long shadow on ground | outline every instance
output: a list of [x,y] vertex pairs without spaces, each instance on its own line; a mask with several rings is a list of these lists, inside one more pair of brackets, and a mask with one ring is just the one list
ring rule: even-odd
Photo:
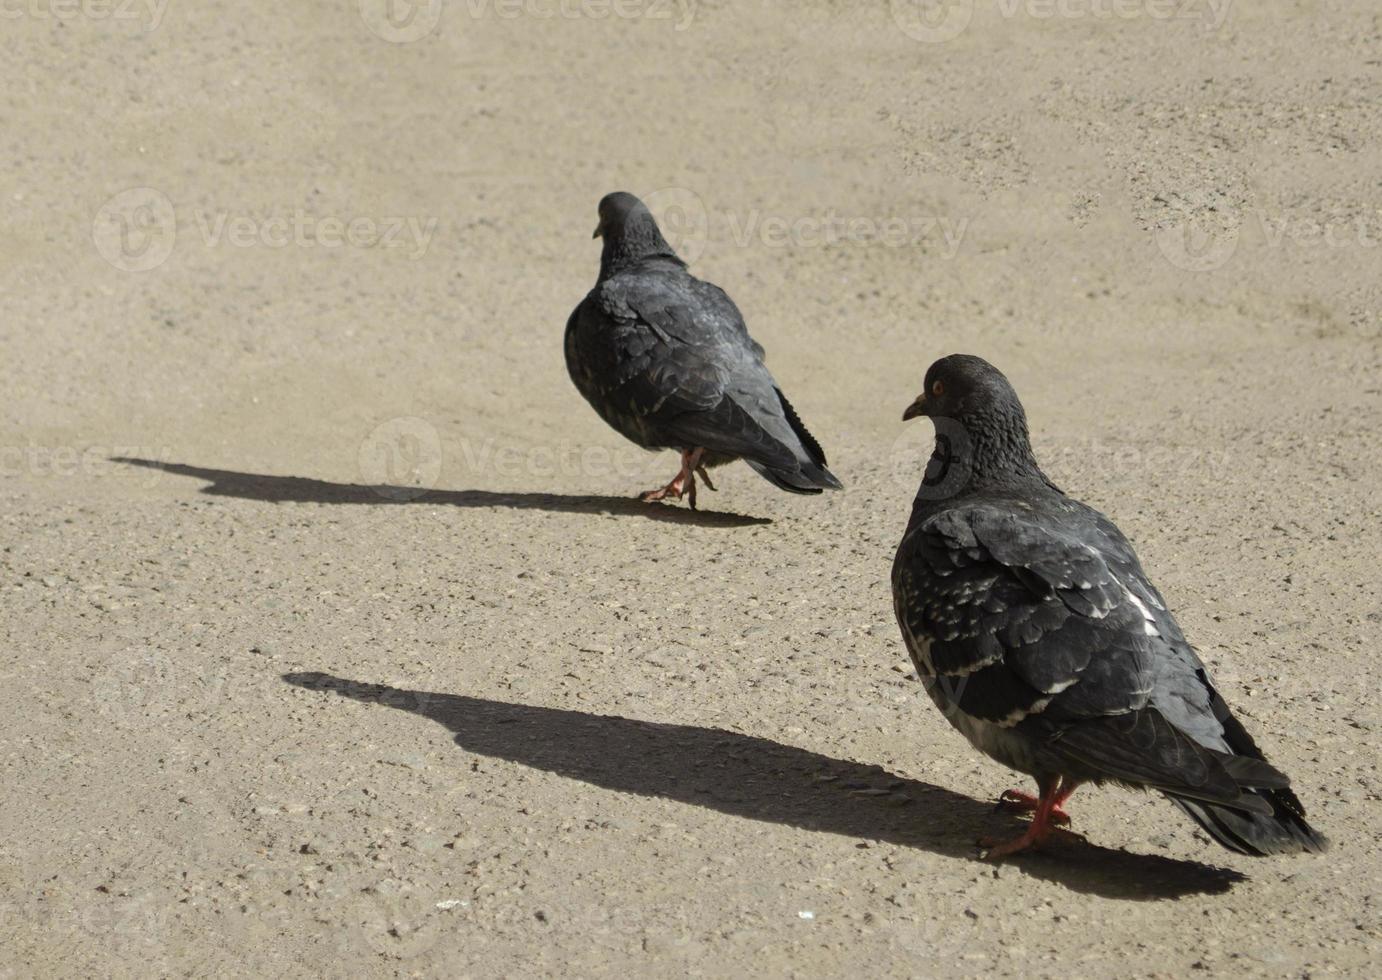
[[[1015,836],[1021,825],[988,804],[925,782],[899,777],[878,767],[842,760],[761,738],[713,728],[658,723],[456,695],[399,689],[338,678],[324,673],[292,673],[282,678],[292,685],[415,713],[446,726],[464,751],[504,759],[615,791],[660,797],[737,816],[830,833],[915,847],[947,856],[976,859],[975,836],[987,832]],[[1080,891],[1110,898],[1152,900],[1226,891],[1245,877],[1236,871],[1151,855],[1140,855],[1075,841],[1048,852],[1020,856],[1016,862],[1025,873]]]
[[310,478],[256,474],[129,457],[112,457],[113,462],[157,469],[210,482],[201,493],[268,502],[311,502],[329,504],[397,505],[414,504],[445,505],[472,508],[509,508],[636,517],[673,523],[718,527],[735,527],[773,523],[770,519],[645,502],[632,498],[592,495],[470,490],[426,490],[416,487],[334,483]]

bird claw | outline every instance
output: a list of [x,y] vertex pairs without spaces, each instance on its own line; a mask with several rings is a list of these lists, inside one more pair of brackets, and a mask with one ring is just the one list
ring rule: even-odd
[[1048,826],[1039,831],[1033,828],[1016,838],[1004,841],[991,837],[981,837],[976,843],[984,851],[983,860],[998,860],[1024,851],[1044,849],[1052,838],[1083,843],[1089,843],[1084,835],[1062,828]]
[[640,494],[638,499],[643,502],[653,502],[662,500],[669,496],[673,496],[680,499],[684,492],[678,481],[674,481],[663,487],[646,491]]
[[[1039,805],[1038,798],[1018,790],[1010,789],[1001,794],[994,807],[995,812],[1034,813]],[[1054,808],[1048,817],[1049,822],[1062,826],[1067,826],[1072,822],[1069,814],[1060,809]]]
[[981,856],[985,860],[998,860],[1029,849],[1041,848],[1043,840],[1025,834],[1012,840],[1002,841],[993,837],[981,837],[975,842],[983,852]]
[[694,478],[685,482],[680,476],[664,487],[646,491],[640,494],[637,499],[643,502],[654,502],[663,500],[670,496],[680,500],[683,496],[687,497],[692,510],[696,510],[696,494]]
[[712,491],[717,490],[710,481],[699,459],[705,450],[697,450],[693,452],[682,452],[682,468],[674,479],[663,487],[641,493],[638,498],[641,502],[656,502],[672,496],[679,500],[686,495],[691,510],[697,510],[696,477],[698,473]]

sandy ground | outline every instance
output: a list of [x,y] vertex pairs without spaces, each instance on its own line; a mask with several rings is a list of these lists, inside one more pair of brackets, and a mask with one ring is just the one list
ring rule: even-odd
[[[1374,975],[1382,943],[1382,712],[1377,703],[1382,422],[1382,154],[1382,13],[1375,2],[955,3],[925,21],[909,3],[454,1],[388,11],[377,2],[22,2],[5,6],[0,255],[0,596],[0,975],[986,975]],[[1040,454],[1058,482],[1119,520],[1237,706],[1337,845],[1325,858],[1252,861],[1217,849],[1162,800],[1108,789],[1077,797],[1072,812],[1089,842],[995,867],[978,859],[974,838],[1018,826],[989,805],[1019,778],[974,754],[919,693],[893,625],[887,573],[928,448],[929,426],[898,422],[931,359],[954,350],[982,353],[1008,371],[1027,404]],[[596,200],[618,187],[645,195],[700,274],[728,288],[848,490],[817,499],[788,496],[736,465],[699,515],[627,499],[671,475],[674,462],[624,445],[582,402],[565,376],[560,338],[567,313],[594,281]]]

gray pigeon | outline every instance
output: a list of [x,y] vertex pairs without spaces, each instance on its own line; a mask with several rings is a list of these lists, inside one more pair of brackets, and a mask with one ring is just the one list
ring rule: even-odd
[[641,494],[643,501],[687,495],[695,508],[697,474],[714,490],[705,468],[741,459],[776,486],[792,492],[810,494],[842,486],[828,469],[821,446],[806,429],[764,364],[764,349],[750,337],[739,310],[721,288],[693,277],[662,235],[646,206],[632,194],[616,192],[601,199],[595,237],[604,237],[598,283],[570,315],[565,332],[565,353],[569,373],[579,391],[606,422],[633,442],[647,449],[677,449],[681,455],[681,470],[667,486]]
[[937,440],[893,566],[894,606],[905,644],[928,693],[947,718],[980,750],[1008,767],[1035,776],[1039,797],[1008,791],[999,802],[1034,813],[1029,829],[1015,840],[992,845],[988,856],[998,858],[1041,843],[1068,817],[1061,807],[1079,784],[1109,782],[1161,791],[1222,845],[1241,854],[1256,855],[1323,851],[1328,842],[1306,822],[1303,805],[1231,712],[1124,536],[1107,517],[1065,495],[1044,476],[1032,453],[1024,410],[1005,376],[985,361],[969,354],[939,359],[927,372],[923,394],[905,411],[904,420],[927,414],[936,425]]

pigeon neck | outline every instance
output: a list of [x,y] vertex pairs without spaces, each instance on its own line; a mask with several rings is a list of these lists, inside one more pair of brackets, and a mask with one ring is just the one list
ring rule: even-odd
[[684,266],[672,248],[663,237],[655,222],[649,217],[643,220],[631,219],[618,231],[606,234],[601,255],[600,280],[604,280],[649,258],[656,257],[669,259],[678,264]]
[[966,490],[1009,487],[1016,488],[1040,485],[1054,488],[1039,467],[1031,449],[1026,421],[1019,408],[1015,413],[970,413],[963,419],[936,419],[936,445],[927,467],[921,494],[932,497],[952,496]]

